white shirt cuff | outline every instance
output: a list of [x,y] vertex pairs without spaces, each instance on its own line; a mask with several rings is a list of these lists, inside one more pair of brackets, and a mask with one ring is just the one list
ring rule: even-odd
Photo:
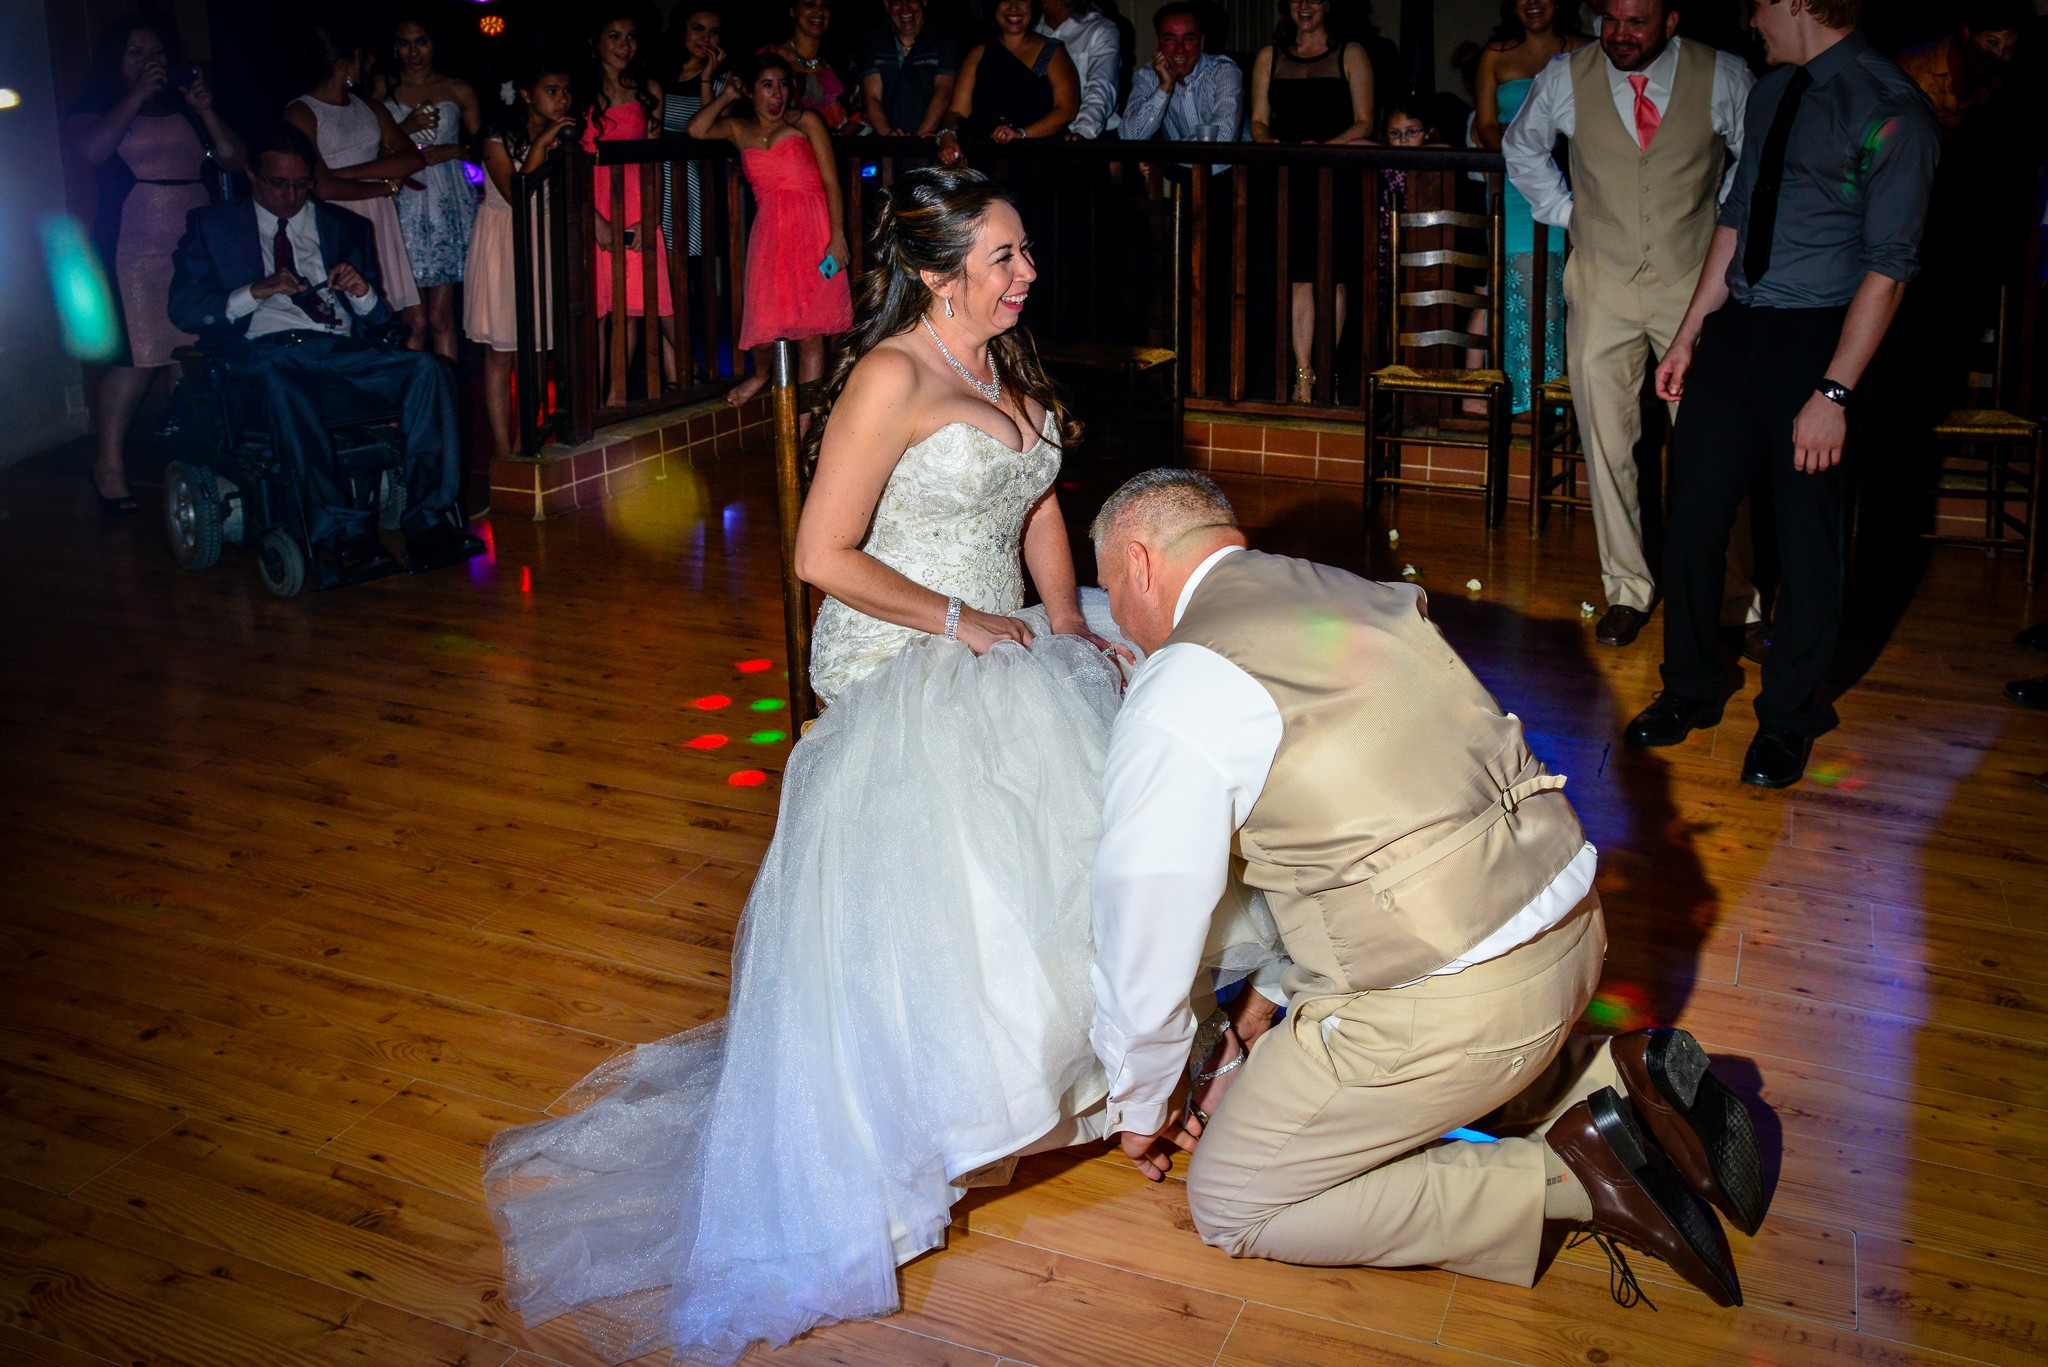
[[254,312],[258,306],[258,301],[254,298],[251,286],[242,286],[230,292],[225,305],[225,317],[230,322],[234,322]]
[[379,302],[377,293],[372,286],[359,298],[342,290],[343,297],[347,299],[349,305],[358,316],[366,316],[376,308]]

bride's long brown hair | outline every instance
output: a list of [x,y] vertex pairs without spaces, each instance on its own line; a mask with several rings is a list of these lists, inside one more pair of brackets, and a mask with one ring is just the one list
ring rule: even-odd
[[[935,298],[921,273],[928,271],[944,280],[958,279],[985,217],[997,201],[1016,205],[1003,188],[983,174],[966,168],[924,167],[905,173],[884,196],[869,245],[868,267],[859,282],[854,321],[826,385],[821,411],[809,426],[804,452],[807,465],[814,468],[826,421],[856,363],[883,341],[913,327]],[[1082,431],[1058,398],[1027,331],[1020,325],[997,334],[989,343],[1007,389],[1036,401],[1056,416],[1062,447],[1078,442]]]

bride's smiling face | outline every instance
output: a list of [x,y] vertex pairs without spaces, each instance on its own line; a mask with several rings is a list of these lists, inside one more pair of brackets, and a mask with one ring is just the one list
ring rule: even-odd
[[1037,273],[1031,254],[1031,245],[1016,209],[1000,199],[990,206],[963,265],[963,273],[948,293],[960,322],[977,331],[1000,332],[1016,326]]

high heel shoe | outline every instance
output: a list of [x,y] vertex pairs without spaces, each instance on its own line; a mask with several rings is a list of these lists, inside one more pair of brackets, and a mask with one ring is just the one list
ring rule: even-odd
[[101,492],[96,473],[88,471],[88,479],[100,504],[103,514],[112,517],[130,516],[139,510],[139,501],[132,493],[117,497],[110,497]]
[[1298,367],[1294,374],[1293,403],[1309,403],[1313,401],[1313,392],[1317,377],[1315,372],[1310,367]]

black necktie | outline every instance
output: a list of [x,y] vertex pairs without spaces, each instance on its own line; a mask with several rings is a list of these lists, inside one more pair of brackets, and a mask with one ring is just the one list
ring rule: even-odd
[[1803,65],[1794,70],[1776,108],[1761,155],[1758,176],[1752,190],[1743,262],[1744,276],[1752,291],[1760,284],[1770,266],[1776,219],[1788,142],[1803,95],[1813,81]]
[[[326,327],[340,326],[341,319],[316,289],[309,289],[289,296],[292,302],[316,323]],[[278,272],[287,271],[297,274],[294,254],[289,240],[287,220],[279,219],[273,245],[273,270]]]

